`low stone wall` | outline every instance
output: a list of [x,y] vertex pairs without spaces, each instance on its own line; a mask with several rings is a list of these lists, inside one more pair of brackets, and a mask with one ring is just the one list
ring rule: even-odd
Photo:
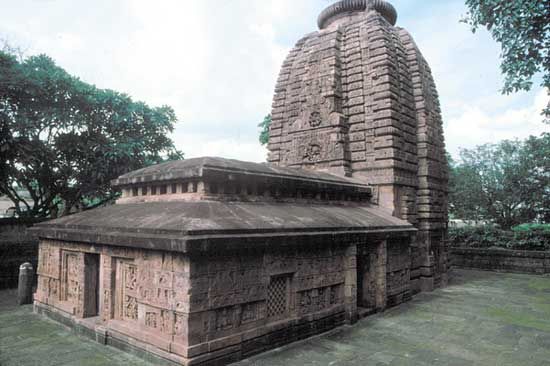
[[17,288],[19,267],[23,262],[29,262],[33,264],[33,267],[36,271],[38,259],[38,239],[28,232],[28,228],[40,221],[28,219],[0,219],[0,289]]
[[504,272],[508,272],[534,274],[550,274],[550,252],[526,251],[499,249],[458,248],[451,248],[451,258],[453,267],[467,269],[477,269]]

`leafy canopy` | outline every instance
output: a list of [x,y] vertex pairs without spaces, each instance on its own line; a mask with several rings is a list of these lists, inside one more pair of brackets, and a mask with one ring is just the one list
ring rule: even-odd
[[[177,120],[173,108],[166,106],[152,108],[141,102],[135,102],[128,95],[111,90],[99,89],[70,75],[45,54],[18,60],[10,53],[0,51],[0,194],[7,195],[13,202],[19,215],[23,216],[44,217],[54,214],[59,204],[63,204],[66,212],[99,204],[115,197],[116,193],[110,187],[110,181],[124,173],[169,159],[178,159],[183,157],[168,136]],[[20,194],[21,190],[29,191],[31,199],[25,199]]]
[[450,164],[450,185],[449,204],[450,212],[454,217],[470,220],[487,220],[497,223],[504,229],[508,229],[516,225],[537,221],[545,223],[550,222],[550,134],[546,133],[539,137],[531,137],[524,141],[503,141],[497,144],[487,144],[468,150],[462,150],[460,156],[460,162]]
[[502,50],[501,56],[502,60],[501,69],[505,77],[503,92],[507,94],[522,90],[529,91],[533,84],[532,78],[535,74],[542,73],[543,77],[542,86],[550,89],[550,2],[546,0],[466,0],[466,5],[469,10],[463,21],[470,25],[474,32],[480,27],[486,27],[494,39],[501,44]]
[[268,114],[268,115],[264,117],[264,119],[258,126],[260,129],[260,133],[259,140],[262,146],[268,144],[269,140],[269,131],[272,120],[272,118],[271,114]]

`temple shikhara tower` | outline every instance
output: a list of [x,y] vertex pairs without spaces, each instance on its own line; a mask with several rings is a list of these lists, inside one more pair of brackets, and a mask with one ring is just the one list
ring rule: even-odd
[[213,157],[205,157],[165,163],[125,174],[111,183],[122,192],[116,204],[39,224],[34,229],[40,239],[38,284],[34,299],[35,311],[55,319],[100,342],[138,354],[160,365],[223,365],[290,342],[303,339],[408,301],[416,293],[445,285],[447,278],[447,254],[444,245],[447,221],[447,169],[441,117],[435,85],[428,66],[410,35],[396,25],[397,13],[389,3],[379,0],[344,0],[329,7],[319,15],[319,30],[299,40],[282,67],[274,96],[268,165]]
[[393,6],[382,0],[346,0],[338,2],[324,10],[318,18],[319,31],[307,35],[298,42],[285,61],[277,83],[273,106],[269,146],[269,162],[273,165],[319,170],[356,178],[373,187],[373,202],[392,211],[393,215],[408,221],[418,228],[416,239],[411,245],[411,287],[413,291],[428,290],[446,283],[447,259],[444,244],[447,222],[447,188],[448,176],[441,114],[435,84],[428,65],[410,34],[405,30],[396,26],[397,13]]

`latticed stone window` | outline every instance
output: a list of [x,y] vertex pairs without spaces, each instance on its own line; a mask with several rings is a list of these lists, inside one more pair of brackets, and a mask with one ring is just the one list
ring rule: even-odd
[[285,315],[289,309],[289,302],[290,284],[292,277],[292,273],[283,275],[271,277],[270,283],[268,287],[267,308],[267,314],[268,318],[280,317]]

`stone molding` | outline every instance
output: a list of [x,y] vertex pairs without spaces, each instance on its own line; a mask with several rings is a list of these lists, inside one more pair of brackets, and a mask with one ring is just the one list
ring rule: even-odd
[[450,251],[453,268],[476,269],[503,272],[516,273],[543,274],[550,274],[550,253],[541,251],[529,251],[498,249],[474,248],[451,248]]
[[397,18],[397,11],[391,4],[383,0],[342,0],[330,6],[321,12],[318,18],[318,25],[320,29],[324,29],[332,18],[344,13],[359,11],[364,11],[370,9],[376,10],[379,13],[393,26],[396,24]]

